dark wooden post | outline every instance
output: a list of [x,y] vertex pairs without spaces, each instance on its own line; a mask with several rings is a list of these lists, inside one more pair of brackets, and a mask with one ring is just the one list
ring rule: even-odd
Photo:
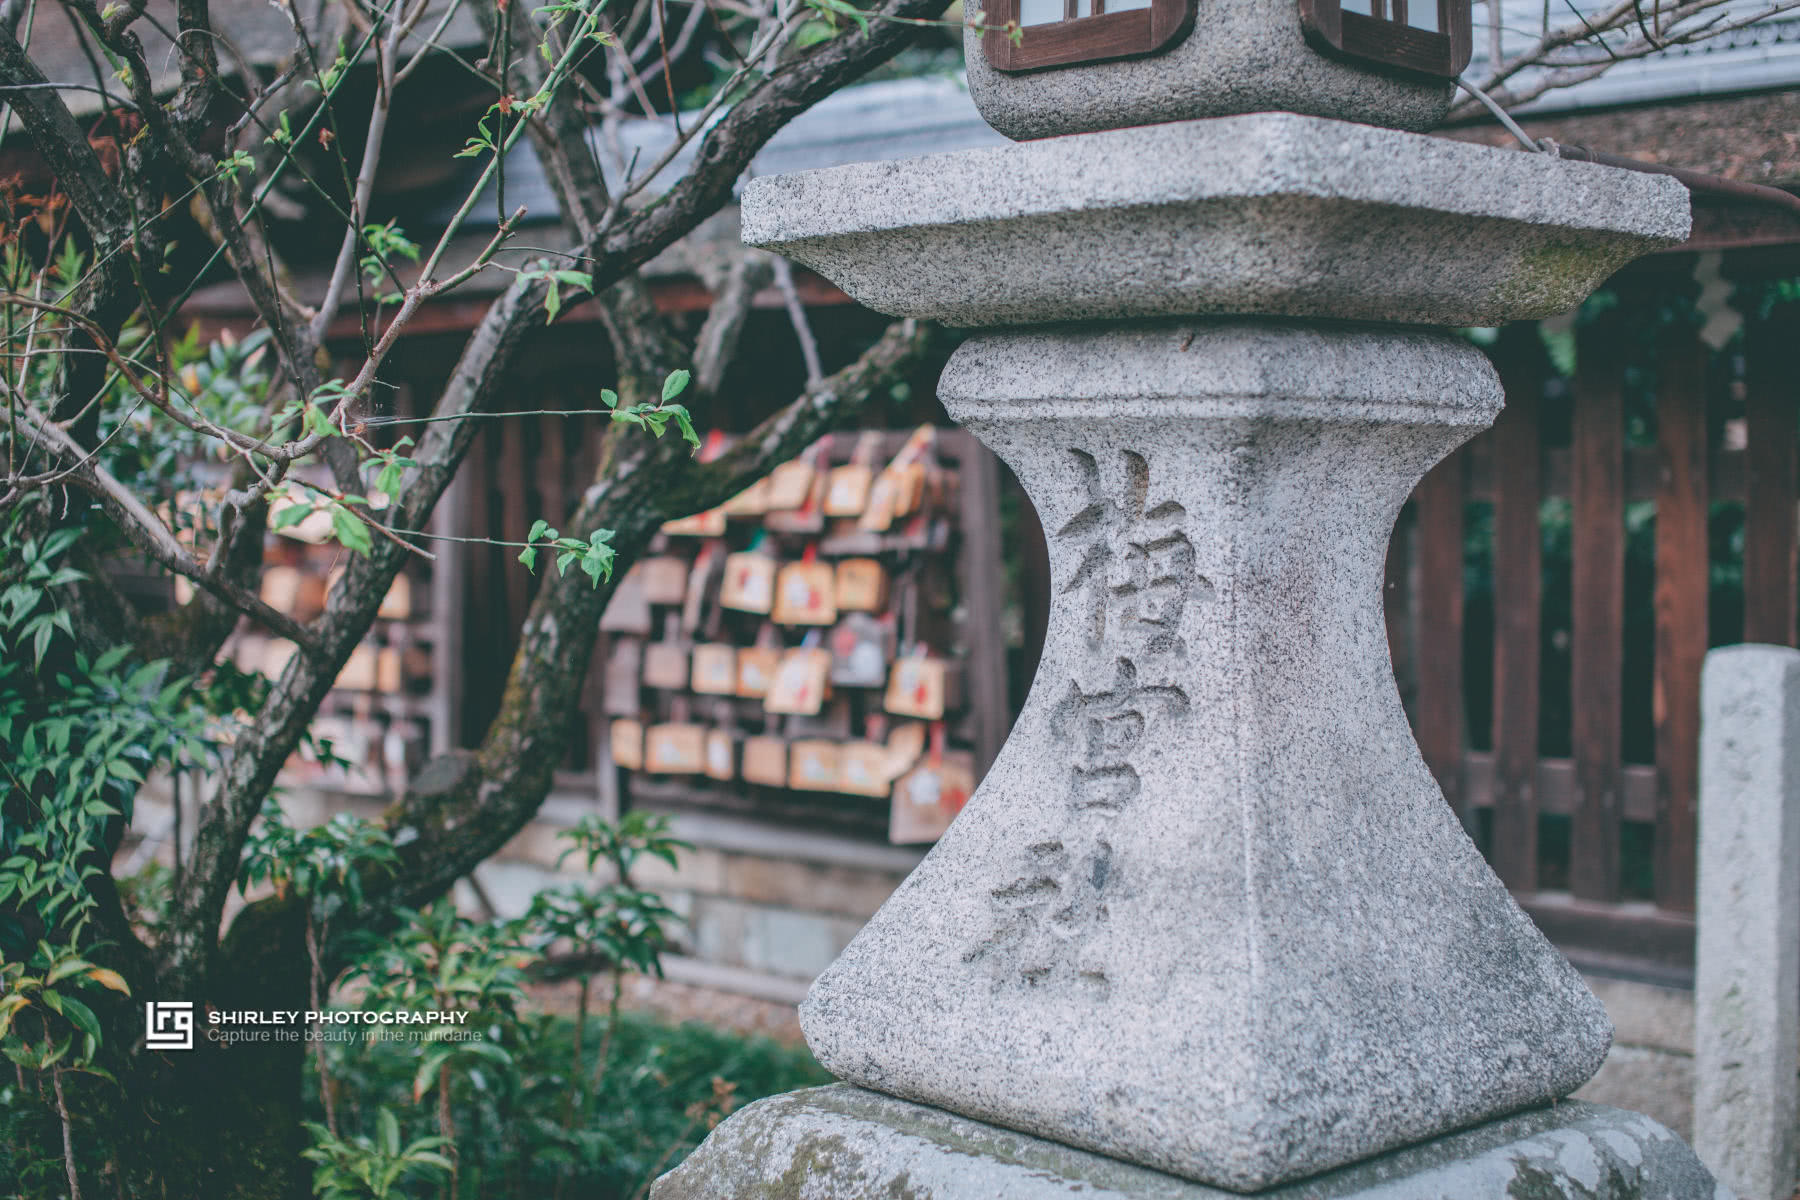
[[1768,322],[1751,325],[1746,344],[1746,492],[1743,578],[1745,603],[1744,641],[1789,645],[1795,644],[1796,597],[1797,499],[1796,422],[1800,404],[1800,357],[1793,342],[1800,329],[1791,305],[1789,311]]
[[1437,466],[1414,492],[1419,577],[1417,687],[1415,734],[1423,755],[1453,809],[1466,826],[1470,820],[1462,783],[1463,722],[1462,668],[1464,499],[1467,456],[1459,450]]
[[1572,576],[1572,734],[1577,792],[1571,841],[1570,890],[1577,899],[1611,902],[1619,897],[1621,794],[1621,686],[1624,566],[1624,456],[1623,393],[1625,316],[1616,308],[1579,330],[1572,424],[1573,571]]
[[1541,536],[1539,514],[1542,493],[1539,407],[1548,364],[1534,324],[1517,324],[1504,331],[1493,352],[1506,392],[1506,405],[1491,432],[1494,498],[1494,607],[1495,613],[1493,727],[1495,774],[1490,858],[1501,879],[1514,891],[1531,892],[1538,888],[1538,798],[1536,784],[1538,754],[1541,603]]
[[1659,361],[1656,412],[1658,426],[1654,614],[1655,627],[1653,708],[1657,781],[1654,879],[1656,900],[1661,907],[1692,912],[1694,905],[1700,673],[1707,646],[1708,556],[1708,453],[1706,415],[1706,348],[1693,330],[1668,331]]

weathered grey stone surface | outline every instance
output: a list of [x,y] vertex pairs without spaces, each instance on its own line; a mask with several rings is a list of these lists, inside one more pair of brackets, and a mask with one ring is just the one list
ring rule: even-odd
[[[844,1085],[780,1095],[751,1105],[724,1122],[692,1156],[652,1187],[651,1200],[1060,1200],[1231,1200],[1236,1195]],[[1553,1109],[1538,1109],[1259,1195],[1268,1200],[1731,1200],[1686,1146],[1666,1129],[1637,1114],[1570,1101]]]
[[939,389],[948,409],[1018,472],[1048,530],[1055,602],[1039,674],[1009,741],[958,822],[814,986],[800,1014],[810,1047],[829,1071],[849,1081],[1222,1187],[1260,1189],[1565,1094],[1589,1078],[1605,1056],[1611,1029],[1600,1005],[1515,905],[1452,816],[1414,744],[1390,673],[1379,591],[1386,545],[1397,510],[1427,468],[1494,417],[1502,392],[1488,361],[1465,341],[1435,333],[1245,321],[1101,325],[977,336],[954,354]]
[[1288,111],[1418,131],[1429,130],[1442,120],[1454,96],[1454,84],[1404,75],[1329,57],[1306,43],[1294,0],[1205,0],[1194,32],[1174,47],[1154,56],[1008,75],[989,66],[973,26],[965,35],[968,87],[976,105],[991,127],[1016,140],[1249,112]]
[[1674,179],[1288,113],[1260,113],[1142,127],[886,163],[868,163],[752,180],[742,204],[744,241],[791,255],[878,311],[977,326],[1095,318],[1227,313],[1327,317],[1441,325],[1489,325],[1565,312],[1631,257],[1684,240],[1689,227],[1688,192]]
[[1800,1048],[1800,652],[1777,646],[1743,645],[1710,651],[1703,670],[1695,1037],[1696,1064],[1695,1149],[1746,1200],[1788,1200],[1796,1186],[1797,1052]]

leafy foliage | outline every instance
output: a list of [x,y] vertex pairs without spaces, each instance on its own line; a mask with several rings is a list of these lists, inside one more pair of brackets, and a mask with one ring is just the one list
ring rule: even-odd
[[188,680],[170,679],[165,663],[128,664],[128,648],[116,646],[93,659],[73,645],[66,611],[56,604],[58,590],[84,577],[62,561],[81,533],[62,528],[38,537],[25,533],[22,513],[13,513],[0,526],[0,543],[8,564],[0,574],[0,698],[0,771],[4,771],[4,801],[0,803],[0,960],[15,958],[40,939],[79,945],[97,905],[85,881],[101,873],[106,861],[107,826],[126,819],[136,790],[156,765],[205,763],[211,754],[204,715],[188,701]]
[[[510,1069],[488,1071],[475,1064],[452,1080],[452,1098],[460,1115],[458,1200],[534,1200],[555,1194],[617,1200],[642,1196],[652,1178],[674,1167],[726,1115],[740,1105],[782,1091],[830,1082],[803,1047],[787,1047],[763,1036],[743,1036],[696,1024],[670,1025],[640,1013],[621,1013],[604,1077],[580,1111],[569,1114],[577,1023],[565,1017],[529,1015],[494,1033],[509,1040]],[[431,1113],[411,1099],[420,1051],[415,1043],[376,1040],[357,1044],[333,1061],[333,1073],[357,1128],[372,1126],[384,1109],[398,1115],[402,1139],[434,1134]],[[597,1018],[583,1032],[583,1044],[592,1045],[601,1025]],[[438,1195],[436,1190],[417,1189],[404,1195]]]
[[302,832],[294,830],[275,799],[269,799],[247,842],[237,882],[244,892],[266,882],[278,896],[294,894],[308,899],[316,916],[326,920],[338,907],[362,904],[366,877],[375,872],[390,870],[398,859],[392,841],[381,827],[348,813],[338,813],[324,824]]
[[312,1181],[314,1194],[322,1200],[388,1200],[413,1194],[402,1186],[412,1181],[439,1182],[451,1176],[452,1164],[438,1150],[447,1140],[436,1136],[420,1137],[403,1146],[398,1122],[392,1111],[384,1107],[377,1113],[377,1137],[359,1135],[347,1140],[339,1138],[324,1126],[310,1121],[305,1125],[315,1144],[301,1154],[317,1165]]

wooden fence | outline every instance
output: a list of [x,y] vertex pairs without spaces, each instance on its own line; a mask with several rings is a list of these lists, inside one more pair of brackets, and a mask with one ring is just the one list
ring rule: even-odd
[[1742,640],[1793,645],[1796,619],[1796,415],[1800,410],[1800,326],[1783,305],[1774,316],[1752,311],[1743,338],[1716,352],[1700,336],[1699,323],[1673,273],[1617,286],[1618,305],[1575,326],[1573,373],[1558,370],[1543,331],[1530,323],[1504,329],[1488,350],[1506,386],[1506,408],[1495,425],[1441,465],[1418,488],[1389,550],[1387,612],[1396,668],[1422,750],[1451,803],[1527,911],[1578,963],[1678,982],[1692,972],[1700,667],[1709,645]]

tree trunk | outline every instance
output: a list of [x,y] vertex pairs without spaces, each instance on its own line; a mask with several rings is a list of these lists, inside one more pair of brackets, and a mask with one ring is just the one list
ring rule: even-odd
[[[266,900],[243,910],[216,956],[204,996],[161,996],[195,1002],[195,1039],[193,1051],[140,1051],[119,1078],[125,1092],[112,1134],[118,1138],[124,1193],[134,1200],[185,1196],[224,1200],[298,1200],[311,1195],[308,1164],[298,1156],[309,1140],[301,1126],[303,1069],[307,1047],[303,1040],[223,1045],[209,1038],[208,1010],[303,1011],[308,1007],[308,967],[302,910],[296,902]],[[239,1028],[289,1029],[304,1036],[302,1025]],[[141,1041],[141,1026],[118,1044]]]

